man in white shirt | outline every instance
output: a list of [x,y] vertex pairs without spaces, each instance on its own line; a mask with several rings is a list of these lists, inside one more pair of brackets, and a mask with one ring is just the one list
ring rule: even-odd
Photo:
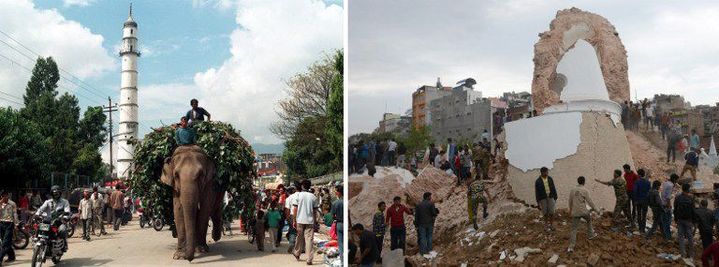
[[89,241],[90,241],[90,223],[92,222],[93,214],[93,203],[90,198],[90,194],[89,190],[84,190],[83,195],[83,199],[80,200],[78,208],[79,213],[83,228],[83,239]]
[[388,142],[388,148],[387,150],[389,162],[389,166],[395,166],[396,164],[396,156],[397,144],[394,140],[390,139]]
[[102,194],[99,193],[97,187],[93,187],[93,192],[90,198],[92,205],[92,222],[95,226],[100,228],[100,234],[105,235],[107,234],[105,230],[103,221],[102,217],[103,211],[105,204],[105,200]]
[[303,191],[298,193],[296,197],[292,200],[294,213],[295,214],[294,223],[298,233],[296,243],[294,247],[293,255],[299,262],[302,253],[301,248],[304,245],[307,256],[307,264],[311,266],[313,257],[313,243],[314,225],[317,220],[318,209],[319,207],[317,197],[309,191],[311,187],[311,181],[304,179],[301,184]]

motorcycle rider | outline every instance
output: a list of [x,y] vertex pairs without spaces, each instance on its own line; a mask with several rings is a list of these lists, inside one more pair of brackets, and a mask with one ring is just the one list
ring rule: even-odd
[[[51,216],[52,212],[58,210],[63,210],[67,214],[71,213],[69,202],[65,199],[61,197],[61,191],[59,186],[53,185],[51,188],[51,194],[52,198],[45,201],[40,208],[36,211],[35,216],[41,216],[45,213],[45,216]],[[64,245],[63,252],[66,252],[68,247],[67,240],[67,228],[65,224],[61,224],[58,229],[58,237],[62,238]]]

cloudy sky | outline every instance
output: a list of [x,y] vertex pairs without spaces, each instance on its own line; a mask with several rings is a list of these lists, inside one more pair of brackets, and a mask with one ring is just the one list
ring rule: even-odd
[[[252,143],[274,144],[282,142],[269,131],[268,127],[276,118],[274,110],[277,101],[285,96],[285,82],[293,75],[306,69],[309,64],[343,47],[343,9],[341,0],[302,0],[280,1],[250,0],[196,0],[176,1],[165,0],[161,1],[133,1],[133,16],[139,25],[139,39],[142,55],[139,61],[139,95],[141,136],[151,128],[177,121],[189,108],[189,100],[196,97],[215,119],[230,122]],[[128,15],[129,0],[1,0],[0,8],[0,105],[19,108],[30,73],[25,68],[32,68],[37,54],[54,57],[63,71],[60,92],[70,91],[78,97],[82,107],[106,104],[108,95],[115,101],[119,99],[120,63],[117,53],[122,35],[122,25]]]
[[423,85],[433,85],[440,76],[444,85],[454,85],[457,81],[469,77],[477,78],[479,88],[485,96],[497,96],[506,91],[531,91],[533,45],[538,39],[537,34],[547,30],[557,10],[575,7],[604,16],[615,26],[628,52],[629,75],[632,98],[650,97],[657,93],[681,94],[693,104],[712,104],[719,101],[719,18],[719,3],[712,1],[679,2],[675,1],[557,1],[504,0],[500,1],[464,1],[367,0],[363,1],[349,1],[348,53],[349,77],[349,134],[373,131],[384,112],[403,113],[411,107],[411,92]]

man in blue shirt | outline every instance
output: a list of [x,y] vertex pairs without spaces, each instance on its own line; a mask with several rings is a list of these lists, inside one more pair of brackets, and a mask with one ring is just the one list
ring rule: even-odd
[[696,173],[698,168],[699,160],[699,149],[697,148],[692,148],[689,153],[688,153],[684,156],[686,161],[686,162],[679,177],[683,178],[684,173],[688,170],[691,174],[694,182],[697,178]]
[[204,116],[207,116],[207,121],[211,121],[211,115],[204,108],[200,107],[198,107],[198,100],[196,99],[192,99],[191,101],[191,105],[192,109],[188,111],[185,117],[188,119],[191,124],[193,124],[197,121],[198,122],[203,121],[205,120]]
[[696,129],[692,129],[691,131],[690,142],[690,146],[691,150],[699,149],[700,143],[700,138],[696,132]]
[[175,139],[178,145],[192,145],[196,143],[197,135],[193,128],[188,127],[188,121],[187,117],[182,117],[179,126],[175,131]]

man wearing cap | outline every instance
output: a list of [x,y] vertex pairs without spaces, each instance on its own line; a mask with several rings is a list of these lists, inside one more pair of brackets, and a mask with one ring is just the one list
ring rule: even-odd
[[83,199],[80,200],[78,208],[80,218],[82,223],[83,229],[83,239],[90,241],[90,235],[89,231],[91,221],[92,223],[93,214],[92,216],[93,210],[92,200],[90,200],[90,191],[86,188],[83,193]]
[[17,207],[15,203],[9,199],[8,192],[4,190],[0,190],[0,238],[2,238],[2,246],[0,249],[0,265],[3,259],[7,254],[7,262],[11,262],[15,260],[15,253],[12,245],[13,241],[13,233],[14,225],[18,222]]

